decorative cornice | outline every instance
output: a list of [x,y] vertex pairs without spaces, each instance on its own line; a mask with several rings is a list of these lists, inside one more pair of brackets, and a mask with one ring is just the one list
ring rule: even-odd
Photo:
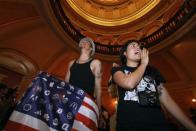
[[[118,18],[112,18],[114,19],[108,18],[109,19],[105,18],[102,18],[91,15],[93,14],[88,13],[81,8],[76,4],[74,0],[68,0],[66,1],[72,8],[72,9],[85,19],[95,24],[105,26],[117,26],[126,24],[131,22],[143,16],[153,9],[158,3],[159,5],[160,0],[151,0],[142,8],[138,10],[132,14],[127,15],[129,16]],[[62,5],[65,1],[63,0],[63,1],[61,0]]]

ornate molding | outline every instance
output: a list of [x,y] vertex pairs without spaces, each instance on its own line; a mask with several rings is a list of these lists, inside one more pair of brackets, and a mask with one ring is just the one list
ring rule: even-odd
[[[170,40],[168,39],[173,39],[173,35],[176,36],[176,32],[182,28],[182,27],[187,26],[187,23],[192,23],[191,25],[192,27],[194,16],[194,11],[195,13],[194,7],[192,4],[192,0],[187,0],[182,4],[181,2],[181,6],[182,5],[174,16],[173,18],[172,18],[159,29],[155,32],[147,37],[140,33],[138,32],[142,32],[142,30],[137,30],[139,37],[138,38],[143,44],[153,52],[150,53],[153,53],[161,49],[163,49],[175,43],[174,40]],[[72,22],[66,15],[59,2],[60,1],[54,0],[50,0],[49,7],[50,7],[50,11],[53,10],[53,17],[52,17],[48,18],[53,21],[51,22],[55,21],[55,25],[51,25],[58,27],[62,31],[56,33],[58,33],[64,39],[68,39],[64,37],[71,36],[69,37],[71,41],[67,43],[72,47],[77,46],[77,44],[81,38],[85,36],[85,34],[81,34],[81,32],[88,34],[90,34],[90,36],[95,37],[93,34],[78,29],[76,25],[72,23]],[[113,35],[112,39],[110,40],[117,42],[121,42],[123,43],[117,44],[113,44],[105,45],[101,43],[97,39],[97,38],[101,38],[101,35],[97,35],[96,39],[94,39],[96,44],[96,56],[105,60],[107,56],[110,56],[110,60],[112,56],[112,58],[116,59],[123,44],[124,43],[122,42],[127,42],[122,40],[118,41],[119,35]],[[185,31],[181,32],[179,36],[175,38],[175,41],[180,39],[183,35],[185,35],[190,28],[189,28]],[[160,22],[164,22],[161,20],[163,16],[160,16],[160,21],[158,24],[159,27]],[[169,3],[166,4],[171,4],[173,1]],[[55,20],[54,16],[57,16]],[[125,34],[121,34],[125,36],[127,35]],[[127,38],[126,36],[126,40],[130,40]],[[130,34],[132,33],[128,33],[126,34]],[[74,12],[69,12],[72,13]],[[144,37],[146,38],[141,38]]]
[[17,51],[12,49],[4,48],[0,48],[0,66],[1,66],[8,69],[16,72],[21,74],[25,76],[34,76],[37,72],[39,69],[38,65],[31,59],[25,55],[20,52]]

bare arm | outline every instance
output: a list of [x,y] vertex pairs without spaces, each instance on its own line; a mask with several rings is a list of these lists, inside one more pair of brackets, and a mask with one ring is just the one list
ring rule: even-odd
[[191,131],[196,131],[196,127],[192,122],[183,112],[180,108],[171,97],[167,91],[163,86],[162,84],[158,87],[160,95],[160,101],[162,105],[163,103],[163,105],[177,120],[188,129]]
[[127,75],[120,71],[116,72],[113,77],[115,82],[120,86],[126,89],[130,89],[130,90],[136,87],[136,86],[142,78],[143,75],[145,71],[146,67],[147,66],[149,61],[148,52],[145,48],[143,51],[142,49],[141,58],[141,63],[137,69],[133,72]]
[[120,86],[126,89],[132,90],[139,82],[141,79],[143,75],[146,68],[146,66],[142,65],[140,65],[135,71],[129,74],[128,75],[123,73],[124,72],[118,71],[116,72],[113,77],[115,82]]
[[99,127],[105,127],[106,125],[106,123],[104,119],[103,119],[101,107],[101,86],[102,70],[102,65],[100,61],[98,60],[93,60],[94,71],[95,79],[95,92],[94,92],[96,99],[99,110]]
[[72,60],[71,62],[70,60],[67,71],[65,78],[65,80],[68,84],[69,83],[70,75],[70,69],[72,65],[74,62],[74,60]]
[[95,79],[95,93],[94,93],[96,98],[97,104],[100,111],[101,111],[101,84],[102,70],[102,65],[100,61],[98,60],[93,60],[94,71]]

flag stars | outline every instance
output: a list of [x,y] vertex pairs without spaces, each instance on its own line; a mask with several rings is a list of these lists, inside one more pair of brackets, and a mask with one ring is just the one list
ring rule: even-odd
[[32,107],[30,104],[25,104],[23,107],[23,110],[25,111],[29,111],[33,108]]
[[47,97],[48,96],[50,95],[50,90],[45,90],[44,93]]
[[62,114],[63,111],[62,108],[58,108],[58,110],[56,111],[58,114]]

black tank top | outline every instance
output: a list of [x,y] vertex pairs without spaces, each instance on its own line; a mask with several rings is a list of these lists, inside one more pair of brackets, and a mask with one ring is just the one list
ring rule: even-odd
[[94,91],[95,81],[95,77],[92,71],[91,70],[90,65],[93,60],[93,59],[91,60],[90,61],[86,63],[80,64],[75,61],[71,67],[70,70],[70,78],[69,83],[72,85],[79,87],[85,91],[87,93],[93,97]]

